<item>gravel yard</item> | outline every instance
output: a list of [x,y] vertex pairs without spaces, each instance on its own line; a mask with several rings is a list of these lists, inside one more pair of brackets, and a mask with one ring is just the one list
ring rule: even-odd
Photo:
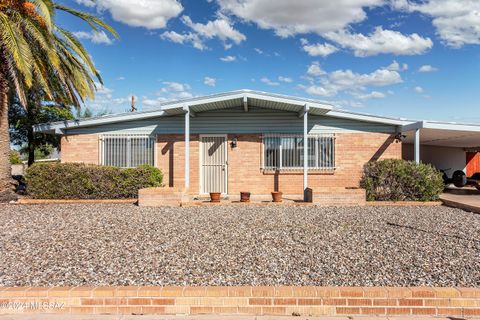
[[480,286],[480,215],[444,207],[409,207],[323,208],[307,206],[247,206],[172,208],[143,208],[131,205],[2,205],[0,209],[0,286],[92,285],[324,285],[363,286]]

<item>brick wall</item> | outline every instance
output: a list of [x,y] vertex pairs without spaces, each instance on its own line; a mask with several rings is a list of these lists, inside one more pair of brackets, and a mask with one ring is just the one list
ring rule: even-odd
[[99,160],[99,146],[98,135],[94,134],[83,134],[81,135],[66,135],[61,137],[61,162],[81,162],[91,164],[98,164]]
[[[394,138],[391,134],[373,133],[342,133],[336,135],[336,171],[329,173],[320,173],[310,172],[309,177],[309,186],[315,190],[330,191],[335,192],[336,189],[348,187],[358,187],[362,173],[363,166],[367,161],[389,158],[401,158],[401,143],[394,143]],[[242,191],[249,191],[255,194],[266,194],[277,189],[287,194],[301,194],[303,190],[303,172],[300,170],[296,172],[275,174],[271,173],[264,173],[261,169],[262,154],[261,135],[256,134],[248,135],[228,135],[229,142],[236,136],[238,140],[237,148],[232,149],[229,144],[228,149],[228,190],[230,194],[236,194]],[[169,187],[184,187],[184,135],[162,135],[157,138],[158,143],[157,148],[158,159],[157,164],[165,173],[165,181]],[[190,167],[191,193],[199,193],[199,135],[192,135],[190,145],[191,154]]]
[[[363,315],[400,316],[413,315],[455,317],[480,317],[480,288],[449,288],[355,287],[248,287],[73,287],[58,287],[48,288],[26,287],[0,288],[0,313],[6,314],[27,312],[32,313],[101,314],[174,314],[276,315],[329,316],[341,315],[346,316]],[[42,304],[43,308],[35,308],[35,304]]]
[[[334,172],[326,173],[309,172],[309,186],[316,191],[328,191],[335,192],[346,187],[358,187],[362,173],[362,167],[368,161],[387,158],[401,158],[401,143],[394,143],[394,138],[391,134],[375,133],[341,133],[336,135],[336,143],[335,147],[337,168]],[[238,138],[237,148],[232,149],[229,144],[228,149],[228,189],[230,194],[237,194],[241,191],[249,191],[255,194],[266,194],[277,189],[287,194],[301,194],[303,190],[303,174],[301,170],[294,172],[277,174],[273,173],[264,173],[261,169],[262,154],[261,135],[257,134],[247,135],[228,135],[229,143],[234,137]],[[185,152],[184,135],[157,135],[157,166],[163,170],[165,185],[169,187],[184,188],[184,162]],[[63,137],[61,141],[62,151],[62,162],[81,162],[98,164],[98,135],[68,135]],[[195,194],[199,192],[200,167],[199,154],[199,135],[191,135],[190,144],[190,193]]]
[[[185,166],[185,135],[157,135],[157,166],[164,172],[164,183],[167,187],[184,188]],[[190,140],[190,191],[193,193],[198,193],[199,187],[199,165],[199,135],[191,135]]]

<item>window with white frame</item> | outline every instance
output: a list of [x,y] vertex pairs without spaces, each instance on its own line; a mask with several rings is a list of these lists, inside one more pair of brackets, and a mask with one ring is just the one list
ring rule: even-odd
[[101,136],[101,163],[104,165],[128,168],[135,167],[145,164],[154,165],[154,153],[155,139],[153,136],[136,134],[110,134]]
[[[267,170],[280,170],[299,169],[303,168],[304,160],[304,152],[303,154],[304,143],[303,135],[279,134],[265,134],[263,137],[263,147],[264,151],[263,164],[263,168]],[[321,134],[317,135],[308,135],[308,148],[307,152],[308,158],[308,167],[312,169],[323,170],[331,170],[335,168],[335,136],[332,134]]]

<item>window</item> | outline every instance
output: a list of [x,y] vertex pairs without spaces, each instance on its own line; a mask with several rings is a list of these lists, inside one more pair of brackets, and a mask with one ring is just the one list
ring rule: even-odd
[[136,167],[145,164],[154,165],[154,151],[155,141],[154,137],[146,135],[138,135],[132,134],[128,135],[118,134],[113,135],[105,135],[101,138],[102,158],[101,164],[106,165],[120,167]]
[[[303,169],[303,150],[304,142],[303,135],[288,135],[282,134],[280,135],[268,134],[263,136],[264,154],[264,169],[271,170]],[[308,167],[312,169],[323,170],[330,170],[335,168],[335,138],[333,134],[325,134],[321,135],[308,135]]]

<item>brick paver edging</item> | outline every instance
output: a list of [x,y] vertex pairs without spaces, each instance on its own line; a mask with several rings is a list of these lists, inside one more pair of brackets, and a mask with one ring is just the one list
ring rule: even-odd
[[25,198],[21,198],[13,204],[28,205],[41,205],[64,204],[133,204],[137,202],[137,199],[37,199]]
[[0,288],[0,314],[25,313],[113,314],[194,314],[301,315],[306,316],[337,315],[412,315],[480,317],[480,288],[440,288],[418,287],[411,288],[393,287],[283,287],[144,287],[128,286],[126,287],[22,287]]

